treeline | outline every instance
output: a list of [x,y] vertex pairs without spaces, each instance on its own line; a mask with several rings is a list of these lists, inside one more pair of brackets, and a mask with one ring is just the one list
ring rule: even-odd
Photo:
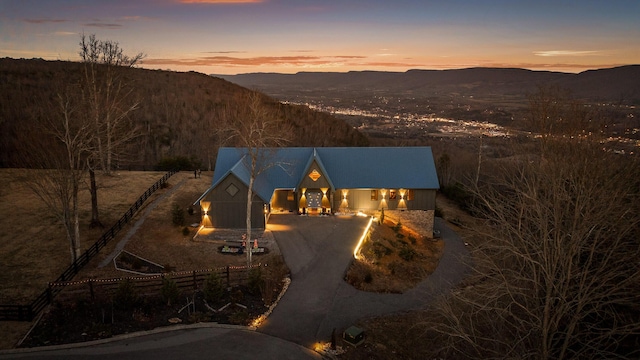
[[[215,162],[216,150],[221,145],[231,145],[224,139],[219,138],[217,128],[221,123],[221,115],[230,108],[241,106],[234,100],[242,94],[251,91],[221,79],[194,72],[182,73],[176,72],[122,67],[122,76],[134,90],[131,95],[139,101],[139,107],[128,115],[137,133],[125,155],[115,160],[118,168],[151,168],[167,158],[185,157],[199,160],[205,169]],[[28,141],[32,142],[47,136],[38,125],[38,118],[60,89],[61,84],[76,84],[82,75],[82,64],[73,62],[15,59],[5,58],[0,60],[0,167],[21,166],[21,142]],[[369,143],[366,137],[342,121],[326,114],[313,111],[303,106],[284,105],[265,97],[265,106],[277,111],[294,128],[294,135],[290,146],[365,146]]]

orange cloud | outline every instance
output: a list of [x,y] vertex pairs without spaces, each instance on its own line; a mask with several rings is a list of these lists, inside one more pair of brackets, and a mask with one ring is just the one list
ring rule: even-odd
[[121,24],[109,23],[85,23],[87,24],[83,24],[83,26],[92,27],[104,28],[108,28],[112,29],[115,28],[119,28],[123,26]]
[[538,51],[534,52],[534,55],[539,56],[546,57],[569,56],[594,56],[601,55],[601,51],[585,51],[565,50],[554,50],[550,51]]
[[362,67],[378,67],[395,68],[418,67],[422,64],[394,62],[372,62],[366,61],[366,56],[268,56],[244,58],[227,56],[207,56],[194,58],[154,59],[148,59],[144,61],[144,65],[149,65],[165,67],[206,67],[211,66],[234,67],[292,67],[323,68],[353,66]]
[[148,59],[144,61],[145,65],[163,65],[194,66],[253,66],[276,65],[293,65],[300,66],[306,64],[322,62],[321,57],[299,56],[264,57],[241,58],[225,56],[212,56],[187,59]]

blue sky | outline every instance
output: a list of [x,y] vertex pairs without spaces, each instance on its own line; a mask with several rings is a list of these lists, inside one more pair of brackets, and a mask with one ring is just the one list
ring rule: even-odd
[[81,34],[95,34],[100,40],[115,40],[130,54],[142,52],[147,55],[142,66],[148,68],[223,74],[254,72],[340,71],[363,70],[405,71],[409,69],[441,69],[475,67],[518,67],[540,70],[578,72],[590,69],[640,63],[640,0],[564,1],[472,0],[422,1],[402,0],[387,1],[287,0],[64,0],[54,1],[32,0],[0,0],[0,57],[27,58],[39,57],[50,60],[78,60],[78,44]]

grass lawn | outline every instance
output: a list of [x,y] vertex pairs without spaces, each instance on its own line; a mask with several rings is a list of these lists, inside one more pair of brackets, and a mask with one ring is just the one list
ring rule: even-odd
[[[28,304],[46,288],[48,282],[54,280],[72,262],[64,230],[52,210],[48,208],[24,183],[28,176],[38,176],[38,171],[18,169],[0,169],[0,201],[4,206],[0,207],[0,304]],[[133,238],[125,249],[157,262],[183,268],[192,258],[187,258],[183,261],[171,260],[172,254],[182,258],[190,251],[177,250],[178,242],[186,243],[189,238],[182,235],[182,228],[176,228],[171,223],[170,207],[175,201],[185,209],[210,185],[212,173],[203,173],[202,178],[194,179],[191,172],[174,174],[169,180],[169,187],[158,191],[148,200],[135,218],[119,234],[75,279],[91,276],[99,277],[124,276],[111,265],[98,270],[96,266],[102,259],[113,251],[117,243],[151,203],[157,198],[180,184],[180,190],[161,202],[136,236],[143,239],[139,245]],[[147,189],[163,176],[165,172],[129,172],[123,171],[110,176],[98,175],[100,216],[105,229],[90,229],[88,225],[90,218],[90,196],[87,188],[81,189],[81,245],[86,249],[98,239],[104,230],[112,225],[137,199]],[[28,328],[28,323],[0,322],[0,333],[8,335],[0,338],[0,349],[13,347]],[[187,221],[199,222],[199,215],[196,211],[192,216],[187,215]],[[196,268],[211,262],[201,259]],[[202,250],[194,250],[190,253],[202,253]]]

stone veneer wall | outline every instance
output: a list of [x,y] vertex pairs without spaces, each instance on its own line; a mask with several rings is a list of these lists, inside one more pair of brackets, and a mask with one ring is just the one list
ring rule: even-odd
[[[422,236],[429,238],[433,238],[434,221],[435,211],[433,210],[385,210],[385,219],[389,219],[397,223],[399,220],[403,226],[404,225],[418,232]],[[379,210],[376,215],[377,216],[381,215],[380,214]]]

